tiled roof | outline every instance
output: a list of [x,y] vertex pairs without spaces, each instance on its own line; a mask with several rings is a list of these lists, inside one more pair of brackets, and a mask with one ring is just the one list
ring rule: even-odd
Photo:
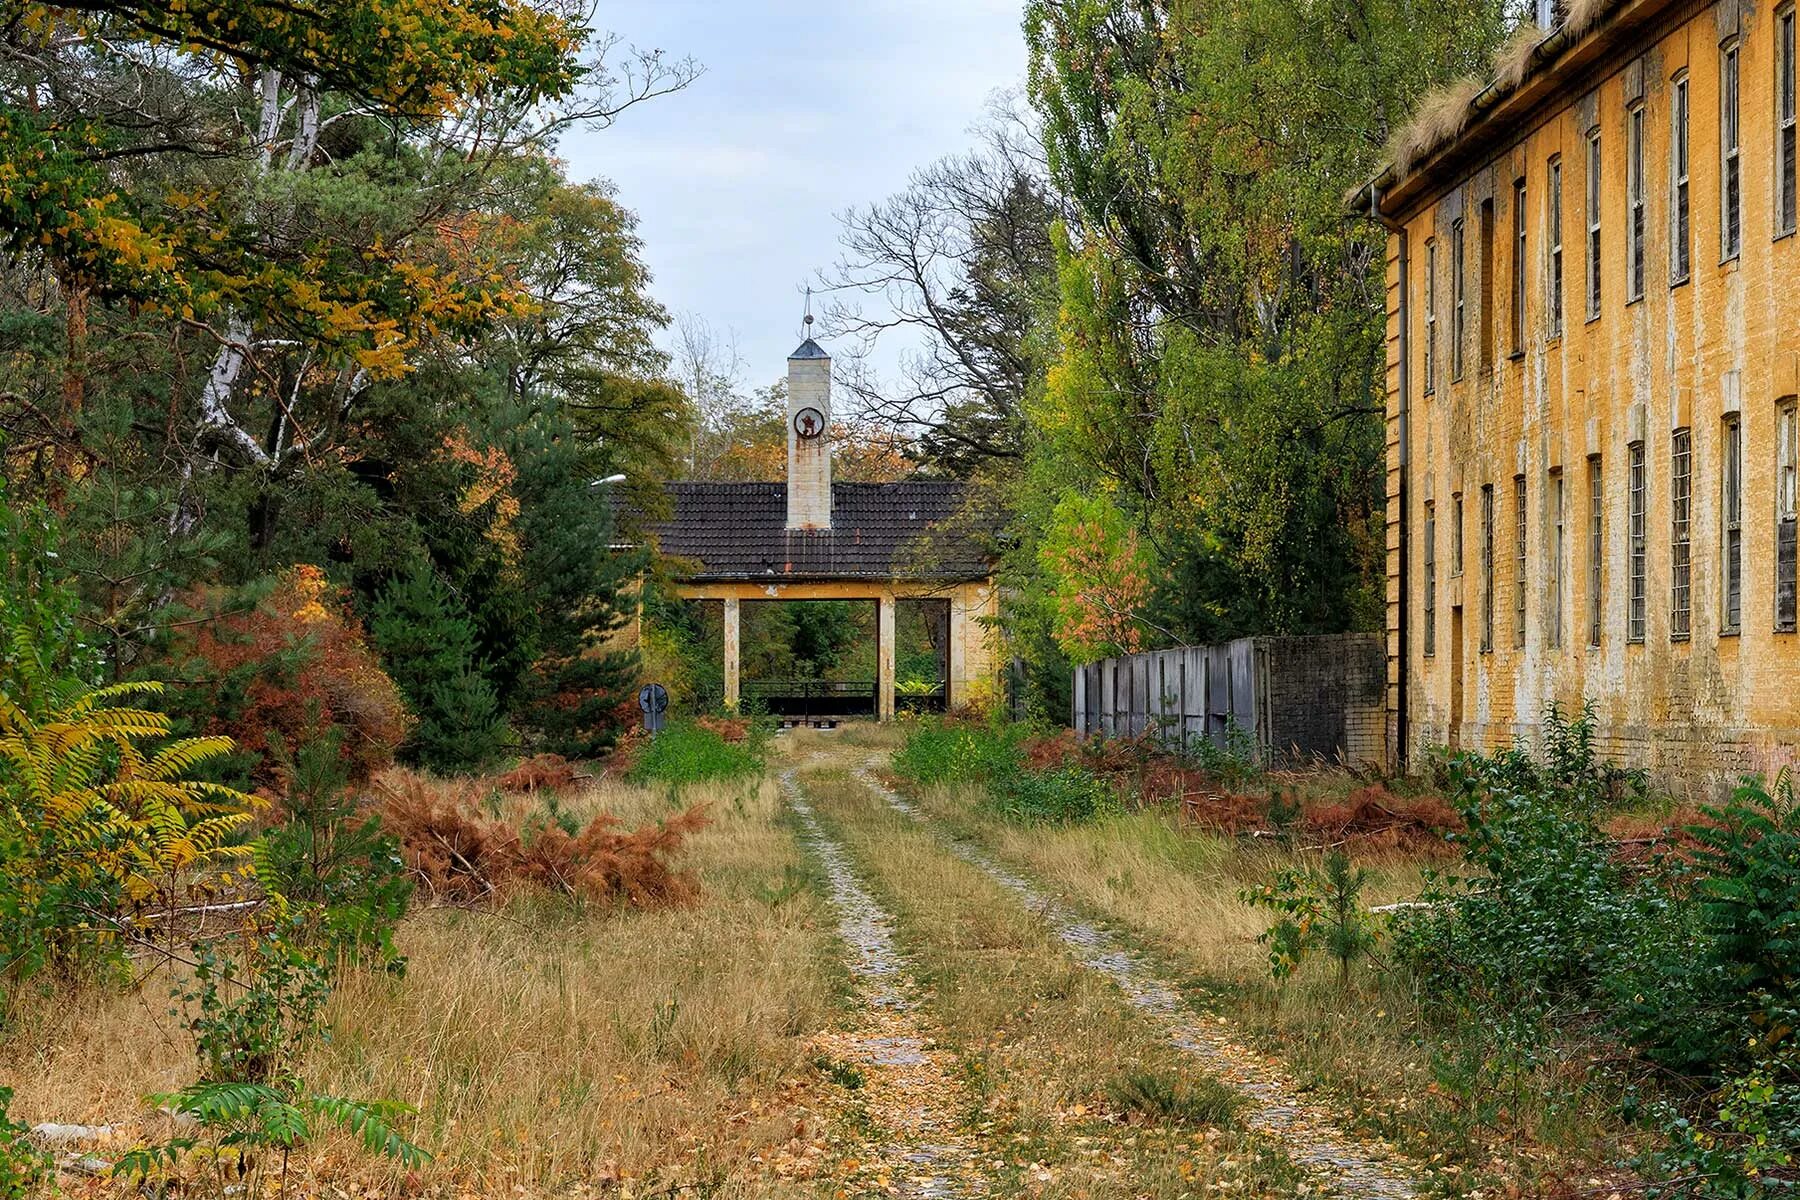
[[929,480],[876,484],[834,483],[832,529],[825,531],[787,531],[785,483],[680,482],[667,485],[672,517],[646,526],[663,554],[677,560],[676,574],[690,582],[792,579],[889,579],[932,581],[983,579],[993,572],[981,530],[968,530],[958,518],[965,497],[962,482]]

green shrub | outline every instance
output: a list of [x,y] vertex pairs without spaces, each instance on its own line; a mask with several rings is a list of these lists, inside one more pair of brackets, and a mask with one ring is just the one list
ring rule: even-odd
[[678,785],[756,775],[763,769],[761,735],[753,725],[749,740],[739,743],[728,742],[718,733],[692,722],[680,721],[671,724],[655,736],[630,770],[628,777],[632,782]]
[[935,721],[922,724],[910,731],[902,748],[893,755],[892,764],[897,773],[925,786],[961,783],[985,783],[1017,777],[1023,770],[1021,744],[1030,731],[1025,725],[997,726]]
[[495,761],[507,745],[509,734],[496,692],[479,667],[476,624],[461,603],[423,558],[389,580],[375,600],[369,620],[369,636],[418,720],[400,751],[405,760],[444,773],[471,772]]
[[1257,940],[1268,949],[1271,976],[1283,983],[1314,948],[1321,948],[1338,963],[1340,989],[1348,989],[1353,964],[1375,950],[1377,938],[1373,922],[1362,901],[1368,872],[1354,867],[1342,849],[1330,851],[1322,866],[1280,870],[1263,886],[1239,894],[1244,903],[1274,911],[1278,918]]
[[21,1200],[36,1193],[37,1186],[50,1170],[52,1164],[49,1156],[30,1141],[28,1127],[11,1119],[8,1111],[13,1095],[12,1089],[0,1085],[0,1200]]
[[396,840],[383,832],[379,818],[365,810],[348,786],[346,761],[335,747],[342,731],[289,753],[279,744],[272,748],[284,787],[283,822],[269,829],[257,845],[255,861],[259,879],[298,915],[305,940],[324,949],[394,968],[405,965],[393,944],[393,930],[406,911],[413,888]]
[[1007,819],[1031,824],[1080,824],[1120,810],[1118,799],[1110,784],[1080,766],[1066,766],[1041,773],[1019,769],[1012,775],[991,779],[988,785],[991,805]]

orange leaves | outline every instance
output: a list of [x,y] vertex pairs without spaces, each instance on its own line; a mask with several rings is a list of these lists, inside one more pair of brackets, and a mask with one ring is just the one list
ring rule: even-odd
[[1078,664],[1117,654],[1130,654],[1145,646],[1145,628],[1140,615],[1149,593],[1148,562],[1135,531],[1111,502],[1070,493],[1055,508],[1052,527],[1040,547],[1040,563],[1051,580],[1057,623],[1055,634],[1065,653]]
[[466,432],[459,430],[446,436],[444,441],[445,455],[448,460],[473,468],[472,480],[464,488],[458,500],[459,511],[467,517],[491,505],[492,518],[484,535],[500,550],[503,561],[510,567],[518,566],[522,550],[517,525],[521,505],[513,490],[517,475],[516,467],[506,452],[498,447],[477,448],[469,441]]

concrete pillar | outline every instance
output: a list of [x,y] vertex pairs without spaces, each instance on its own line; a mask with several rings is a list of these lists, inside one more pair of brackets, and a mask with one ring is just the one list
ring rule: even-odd
[[740,601],[736,596],[723,599],[723,675],[724,705],[729,710],[736,711],[740,702],[740,665],[741,647],[740,624]]
[[892,593],[884,593],[878,599],[878,677],[877,688],[878,716],[881,721],[893,720],[896,710],[895,696],[896,654],[896,599]]
[[951,712],[968,703],[967,649],[966,643],[969,599],[960,588],[952,592],[948,604],[946,680],[946,709]]

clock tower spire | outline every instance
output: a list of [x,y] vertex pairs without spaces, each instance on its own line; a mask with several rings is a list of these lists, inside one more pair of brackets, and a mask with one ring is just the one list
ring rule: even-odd
[[831,356],[811,338],[810,288],[803,322],[804,340],[788,358],[787,399],[787,530],[827,530],[831,528],[832,504],[831,456]]

